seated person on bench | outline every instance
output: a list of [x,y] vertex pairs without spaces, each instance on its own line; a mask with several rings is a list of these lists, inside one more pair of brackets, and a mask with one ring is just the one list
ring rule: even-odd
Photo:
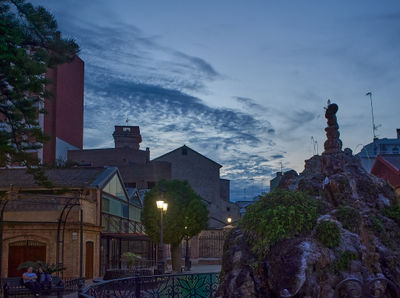
[[38,280],[40,284],[42,290],[43,289],[51,289],[51,284],[52,278],[50,274],[44,272],[42,267],[39,267],[38,270]]
[[28,267],[26,272],[22,275],[23,281],[25,286],[31,290],[34,295],[35,296],[39,296],[40,290],[40,285],[38,281],[37,280],[37,275],[33,272],[33,268],[32,267]]

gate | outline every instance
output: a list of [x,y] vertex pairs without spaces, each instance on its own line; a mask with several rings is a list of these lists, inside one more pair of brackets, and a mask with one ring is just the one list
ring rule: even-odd
[[208,230],[201,233],[199,237],[199,258],[222,258],[223,252],[223,248],[225,239],[227,232],[224,230]]

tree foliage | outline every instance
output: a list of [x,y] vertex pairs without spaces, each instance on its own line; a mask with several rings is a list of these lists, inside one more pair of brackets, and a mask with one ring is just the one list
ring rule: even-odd
[[50,83],[45,75],[48,69],[54,67],[58,64],[71,61],[80,49],[72,39],[62,39],[57,28],[57,23],[53,16],[44,8],[40,6],[35,7],[23,0],[0,0],[0,167],[5,167],[11,164],[16,164],[26,166],[29,172],[33,174],[37,181],[45,182],[46,178],[43,172],[39,170],[40,160],[30,153],[34,150],[40,149],[46,140],[39,123],[39,114],[44,112],[44,98],[52,98],[45,86]]
[[163,243],[171,244],[171,252],[173,260],[173,267],[176,271],[179,261],[176,253],[182,240],[186,237],[191,238],[207,227],[208,217],[208,211],[207,207],[199,195],[198,196],[186,181],[173,180],[169,181],[165,180],[161,180],[157,184],[151,191],[146,194],[144,201],[144,207],[142,211],[141,219],[148,235],[158,244],[160,240],[160,222],[161,214],[156,205],[156,200],[163,200],[168,203],[168,209],[163,217],[164,229]]
[[207,227],[208,215],[208,210],[205,204],[199,195],[198,196],[186,181],[173,180],[169,181],[165,180],[161,180],[151,191],[146,194],[144,201],[144,207],[142,211],[142,222],[145,226],[146,232],[154,241],[158,243],[160,238],[160,219],[161,215],[159,210],[156,205],[156,201],[161,199],[168,203],[168,209],[163,218],[164,226],[164,243],[175,244],[179,244],[186,237],[192,237],[198,234],[199,232]]

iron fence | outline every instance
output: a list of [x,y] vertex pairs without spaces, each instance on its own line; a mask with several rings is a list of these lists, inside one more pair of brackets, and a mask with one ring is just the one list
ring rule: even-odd
[[199,236],[199,257],[202,258],[221,258],[223,253],[223,248],[226,235],[226,233],[222,232],[217,232],[219,233],[215,233]]
[[90,298],[94,297],[98,298],[113,297],[118,298],[156,297],[160,298],[165,297],[198,297],[200,298],[213,297],[217,290],[218,286],[218,273],[201,273],[199,274],[187,274],[165,275],[131,277],[106,281],[91,285],[84,288],[79,294],[79,298]]

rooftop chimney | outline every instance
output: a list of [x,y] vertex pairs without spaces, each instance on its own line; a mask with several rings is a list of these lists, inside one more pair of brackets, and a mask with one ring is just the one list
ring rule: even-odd
[[396,130],[397,134],[397,138],[400,139],[400,128],[397,128]]
[[129,148],[139,150],[139,145],[142,141],[139,126],[115,126],[115,130],[113,134],[115,144],[115,148]]

